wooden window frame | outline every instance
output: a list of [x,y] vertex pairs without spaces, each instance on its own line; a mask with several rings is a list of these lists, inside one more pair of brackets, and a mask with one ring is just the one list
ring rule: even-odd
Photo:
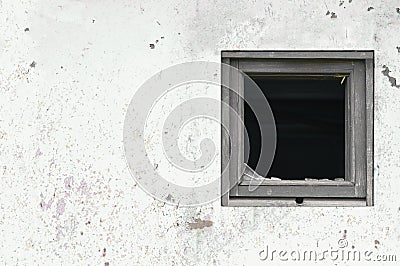
[[[243,125],[231,117],[227,107],[222,103],[221,108],[221,119],[223,125],[228,125],[227,129],[221,126],[221,166],[223,170],[221,184],[222,197],[220,202],[224,206],[373,206],[373,145],[374,71],[374,50],[367,51],[221,51],[221,62],[238,69],[246,74],[302,74],[345,75],[345,181],[266,180],[262,180],[257,187],[250,189],[251,183],[242,179],[238,174],[242,172],[244,166],[243,155],[244,146],[243,131]],[[243,95],[244,83],[237,75],[232,75],[228,68],[222,67],[222,84],[228,84],[229,89],[221,86],[221,101],[244,117],[243,99],[237,95]]]

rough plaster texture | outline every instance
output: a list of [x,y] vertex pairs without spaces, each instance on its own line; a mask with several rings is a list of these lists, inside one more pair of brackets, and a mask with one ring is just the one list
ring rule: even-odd
[[[0,263],[8,265],[192,265],[196,264],[241,265],[251,261],[265,265],[274,263],[259,260],[258,253],[266,247],[295,249],[299,248],[336,247],[338,239],[346,238],[350,246],[383,254],[400,254],[400,191],[400,63],[400,2],[395,0],[379,1],[307,1],[303,0],[281,1],[133,1],[89,0],[85,1],[1,0],[0,5],[0,173],[1,179],[0,240]],[[220,61],[221,49],[375,49],[375,206],[370,208],[222,208],[219,201],[201,207],[181,208],[166,205],[151,198],[136,185],[125,163],[122,142],[123,121],[127,106],[137,87],[156,72],[173,64],[194,60]]]

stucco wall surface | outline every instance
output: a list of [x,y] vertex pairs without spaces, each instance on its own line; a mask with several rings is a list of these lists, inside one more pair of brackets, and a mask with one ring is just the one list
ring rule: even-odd
[[[0,7],[0,216],[0,263],[7,265],[168,265],[276,265],[284,262],[263,260],[259,253],[267,248],[281,250],[332,250],[345,240],[349,248],[371,251],[375,254],[396,254],[400,260],[400,56],[400,2],[395,0],[377,1],[368,0],[322,1],[293,0],[289,1],[153,1],[103,0],[61,1],[0,0]],[[220,51],[227,49],[249,49],[254,50],[331,49],[340,50],[375,49],[375,152],[374,157],[375,207],[361,208],[222,208],[219,201],[192,208],[171,206],[153,199],[137,185],[125,161],[122,137],[124,119],[128,104],[139,86],[157,72],[172,65],[195,60],[220,62]],[[212,124],[208,127],[218,148],[220,144],[218,124]],[[318,263],[343,265],[354,262],[328,259]],[[183,138],[184,152],[195,153],[197,148],[187,144]],[[219,156],[208,174],[219,173]],[[208,133],[195,131],[192,138]],[[315,262],[288,262],[295,265]],[[218,98],[219,90],[210,93]],[[184,136],[191,137],[190,131]],[[372,265],[382,264],[376,261]]]

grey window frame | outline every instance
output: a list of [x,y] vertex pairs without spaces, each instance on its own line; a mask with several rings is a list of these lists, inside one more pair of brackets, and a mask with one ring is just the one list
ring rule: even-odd
[[[373,153],[374,65],[374,50],[362,51],[231,51],[221,51],[221,61],[246,73],[259,74],[306,74],[346,75],[345,84],[345,181],[307,181],[283,180],[279,181],[263,180],[258,186],[251,189],[249,181],[242,180],[238,173],[242,172],[244,143],[242,125],[229,115],[228,107],[221,105],[221,119],[223,125],[228,125],[227,129],[221,126],[221,166],[222,172],[221,187],[222,194],[221,202],[222,206],[373,206]],[[235,75],[231,74],[228,68],[222,67],[221,74],[222,84],[229,84],[229,89],[221,86],[221,101],[239,113],[243,119],[243,99],[237,95],[243,95],[244,87],[243,81]],[[296,202],[296,198],[302,198],[302,203]],[[231,188],[226,194],[227,188]]]

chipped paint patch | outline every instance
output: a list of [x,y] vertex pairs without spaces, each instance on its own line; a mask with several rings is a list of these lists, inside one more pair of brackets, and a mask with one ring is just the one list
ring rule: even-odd
[[40,195],[41,199],[40,206],[44,211],[50,209],[54,201],[55,196],[55,192],[46,204],[43,194],[41,193]]
[[383,65],[384,70],[382,70],[382,74],[387,77],[392,87],[400,88],[400,86],[397,82],[396,78],[393,77],[388,74],[391,72],[387,66],[385,65]]
[[68,176],[70,177],[66,177],[64,180],[64,184],[66,189],[69,190],[72,188],[74,180],[72,176]]
[[58,219],[59,219],[59,218],[65,211],[66,202],[65,202],[64,198],[62,198],[57,201],[56,215],[54,217]]
[[188,223],[188,228],[192,230],[195,229],[203,229],[207,227],[211,227],[213,224],[213,222],[209,220],[203,220],[198,218],[196,219],[195,219],[193,223]]

